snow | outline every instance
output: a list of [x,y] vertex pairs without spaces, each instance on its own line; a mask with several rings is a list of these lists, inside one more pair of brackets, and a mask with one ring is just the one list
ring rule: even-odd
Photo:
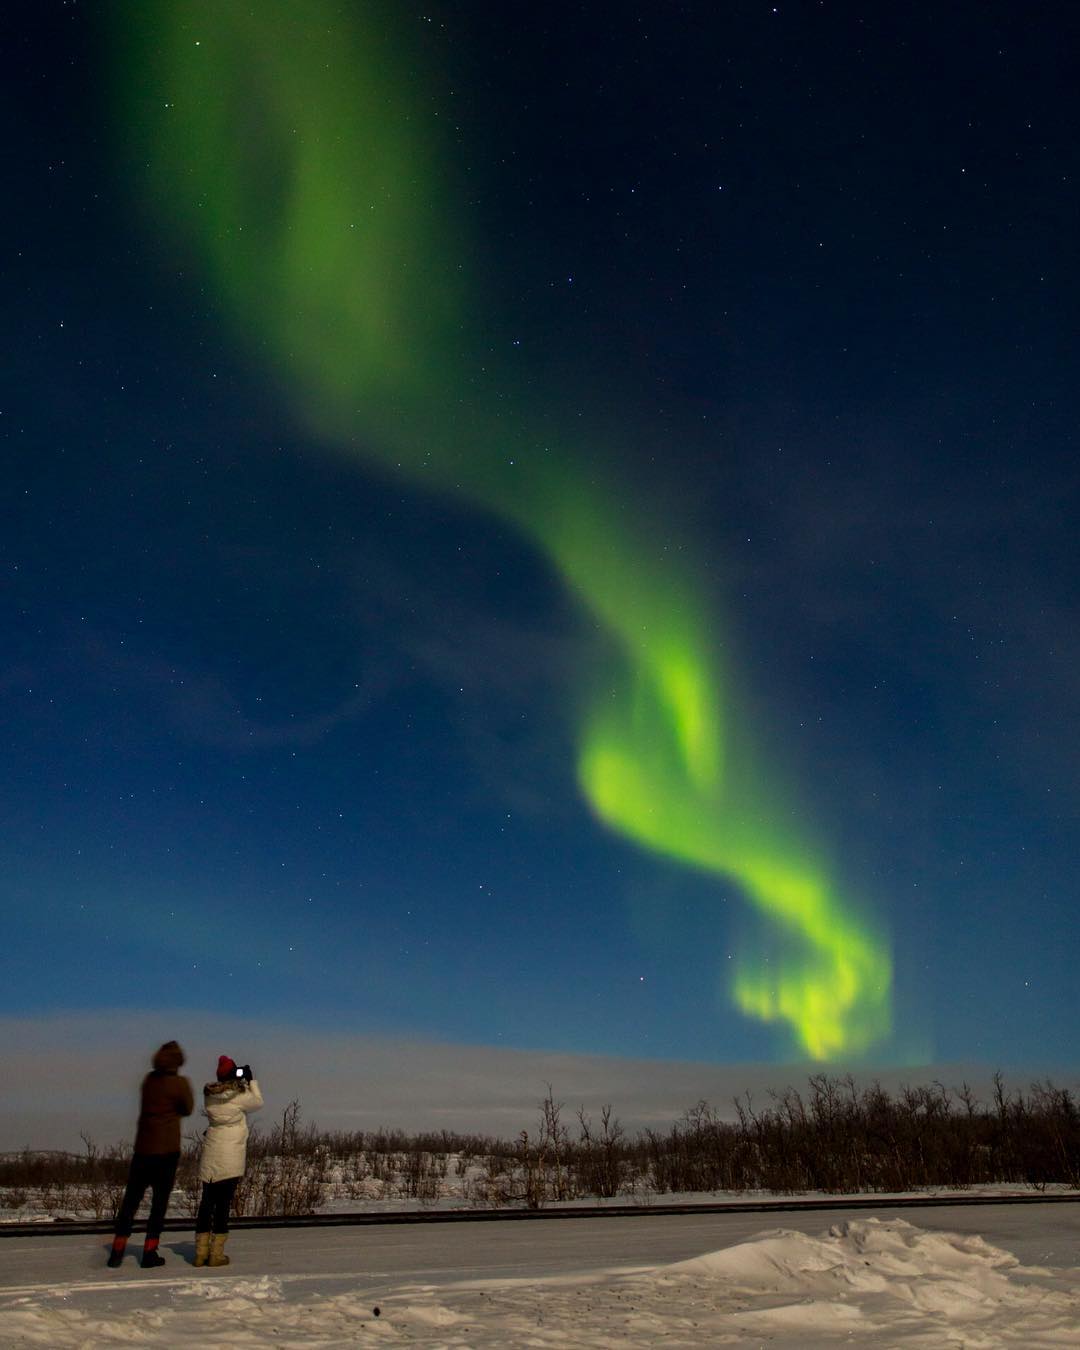
[[[614,1198],[580,1197],[564,1202],[545,1200],[544,1209],[633,1207],[644,1208],[667,1205],[745,1204],[787,1206],[804,1201],[828,1201],[841,1204],[855,1200],[871,1201],[880,1206],[894,1200],[1029,1198],[1077,1195],[1076,1188],[1066,1183],[1050,1183],[1035,1190],[1032,1186],[1010,1183],[991,1183],[965,1188],[928,1187],[918,1191],[835,1193],[820,1191],[779,1192],[754,1190],[694,1192],[661,1192],[644,1184],[622,1190]],[[440,1182],[437,1193],[420,1199],[407,1194],[398,1174],[381,1181],[372,1178],[346,1183],[340,1179],[341,1163],[333,1162],[315,1213],[333,1215],[360,1213],[376,1215],[409,1212],[435,1213],[447,1211],[520,1207],[522,1201],[500,1204],[480,1197],[477,1180],[483,1169],[475,1165],[457,1165],[459,1155],[449,1154],[448,1176]],[[39,1188],[0,1188],[0,1225],[112,1219],[122,1187],[95,1205],[89,1187],[72,1184],[66,1188],[63,1204],[52,1196],[48,1202]],[[169,1210],[170,1219],[194,1215],[198,1197],[179,1186],[172,1193]],[[138,1212],[144,1218],[149,1211],[149,1193]],[[21,1202],[14,1206],[9,1198],[16,1189],[21,1193]]]
[[977,1231],[1015,1235],[1015,1246],[1031,1254],[1073,1252],[1078,1222],[1071,1205],[919,1213],[919,1223],[893,1215],[843,1218],[785,1215],[782,1227],[763,1225],[762,1216],[654,1217],[327,1230],[239,1230],[230,1241],[234,1264],[223,1270],[193,1270],[190,1241],[165,1240],[166,1267],[146,1273],[137,1264],[139,1241],[119,1272],[105,1271],[103,1240],[48,1236],[4,1239],[0,1246],[0,1341],[5,1347],[152,1346],[178,1343],[293,1346],[414,1345],[445,1346],[631,1346],[770,1345],[807,1348],[848,1343],[911,1347],[1080,1346],[1080,1268],[1031,1265]]

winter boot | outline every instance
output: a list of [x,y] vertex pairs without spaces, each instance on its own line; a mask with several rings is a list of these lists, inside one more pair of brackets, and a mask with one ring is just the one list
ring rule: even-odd
[[210,1252],[211,1236],[209,1232],[196,1233],[194,1263],[195,1267],[202,1267],[207,1265]]
[[209,1257],[207,1263],[209,1267],[218,1267],[230,1264],[230,1258],[224,1253],[224,1249],[228,1234],[213,1234],[210,1238],[210,1244]]
[[144,1243],[141,1265],[144,1268],[153,1268],[163,1266],[166,1260],[158,1254],[159,1238],[147,1238]]
[[121,1265],[127,1242],[127,1238],[118,1236],[114,1238],[107,1262],[107,1266],[111,1268],[117,1268]]

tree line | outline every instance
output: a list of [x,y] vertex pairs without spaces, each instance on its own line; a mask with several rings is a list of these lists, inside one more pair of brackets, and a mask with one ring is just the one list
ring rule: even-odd
[[[854,1194],[1011,1184],[1041,1189],[1056,1183],[1080,1189],[1080,1108],[1073,1093],[1046,1080],[1023,1091],[1009,1090],[998,1073],[989,1101],[980,1101],[966,1084],[951,1089],[938,1082],[888,1092],[878,1084],[860,1088],[852,1078],[816,1074],[801,1091],[790,1087],[756,1103],[748,1092],[735,1100],[733,1117],[701,1100],[668,1126],[627,1133],[609,1105],[593,1117],[583,1107],[570,1114],[548,1085],[534,1125],[511,1140],[456,1132],[326,1131],[302,1122],[300,1103],[293,1101],[269,1128],[252,1129],[247,1172],[236,1195],[236,1212],[260,1216],[313,1213],[331,1202],[456,1202],[480,1206],[526,1206],[621,1197],[632,1200],[684,1193],[749,1192]],[[85,1135],[81,1154],[26,1150],[0,1157],[0,1200],[15,1211],[31,1203],[47,1211],[113,1214],[124,1184],[130,1150],[123,1145],[101,1148]],[[176,1196],[181,1212],[197,1203],[197,1136],[190,1135],[181,1157]]]

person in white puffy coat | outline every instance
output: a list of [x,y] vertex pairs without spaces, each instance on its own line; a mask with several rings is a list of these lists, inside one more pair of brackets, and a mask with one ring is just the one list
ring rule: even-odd
[[204,1110],[209,1122],[204,1134],[198,1174],[203,1187],[196,1222],[195,1266],[220,1266],[230,1263],[224,1249],[228,1231],[228,1217],[234,1193],[245,1169],[249,1129],[247,1115],[264,1104],[258,1083],[247,1068],[239,1069],[229,1056],[220,1056],[216,1081],[204,1086]]

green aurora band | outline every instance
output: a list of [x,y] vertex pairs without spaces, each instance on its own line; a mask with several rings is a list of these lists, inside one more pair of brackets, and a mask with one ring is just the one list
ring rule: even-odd
[[440,199],[437,118],[425,107],[422,78],[393,45],[390,8],[316,0],[261,0],[257,7],[224,0],[131,0],[116,7],[117,116],[134,175],[160,222],[196,249],[236,337],[282,380],[296,418],[322,442],[431,490],[451,493],[511,523],[537,545],[613,642],[614,670],[582,710],[577,779],[598,818],[649,850],[734,880],[764,921],[760,942],[740,952],[731,993],[742,1012],[788,1028],[799,1050],[818,1061],[859,1053],[891,1031],[891,959],[883,934],[835,895],[825,865],[791,823],[793,817],[733,714],[732,684],[710,632],[716,616],[684,552],[662,548],[655,523],[621,501],[614,476],[606,484],[595,460],[563,448],[546,410],[493,395],[509,383],[480,375],[483,345],[470,333],[465,234]]

